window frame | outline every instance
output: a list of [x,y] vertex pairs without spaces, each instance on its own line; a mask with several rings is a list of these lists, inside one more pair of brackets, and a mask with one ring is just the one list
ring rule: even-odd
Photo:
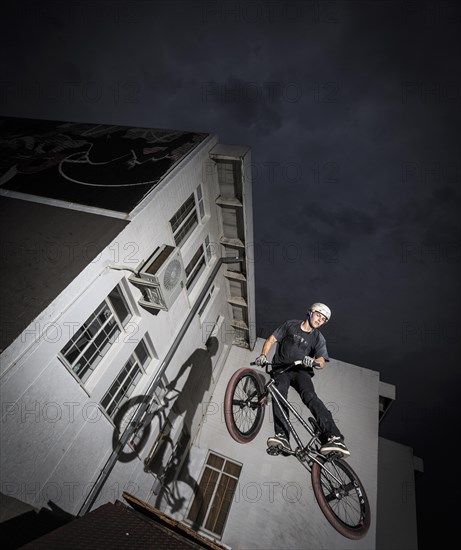
[[202,301],[202,303],[198,311],[198,315],[201,319],[209,304],[211,300],[216,290],[216,293],[219,289],[219,287],[217,287],[215,283],[213,283],[210,288],[206,295]]
[[208,264],[212,262],[214,254],[212,243],[210,242],[210,238],[209,234],[207,234],[204,241],[204,245],[205,249],[207,262]]
[[[229,515],[236,490],[237,490],[243,464],[222,455],[210,449],[203,465],[199,481],[195,490],[188,509],[185,521],[197,529],[220,539],[223,535]],[[207,485],[214,483],[208,502],[204,502],[200,503],[200,500],[204,501],[204,493],[202,483],[207,473],[207,469],[212,472],[217,472],[218,474],[214,482],[209,479]],[[226,477],[236,482],[226,503],[225,494],[219,496],[218,492],[220,488],[221,480]],[[224,510],[223,516],[221,520],[222,526],[221,530],[211,530],[209,523],[211,514],[215,514],[213,527],[216,529],[216,525],[221,515],[221,512],[224,506],[228,506]],[[217,458],[223,460],[223,462],[220,468],[209,464],[210,459],[212,455]],[[239,468],[238,475],[224,471],[228,463]],[[200,518],[204,504],[206,509],[202,520]],[[215,513],[215,505],[219,505],[218,513]],[[216,503],[216,498],[220,498],[220,502]],[[194,509],[197,503],[198,508]]]
[[[169,221],[171,231],[175,245],[180,248],[185,243],[198,226],[203,225],[208,215],[207,212],[206,202],[202,184],[200,182],[195,189],[187,198],[176,211]],[[188,203],[192,204],[193,200],[193,206],[189,208]],[[186,228],[191,221],[190,227]],[[184,212],[180,212],[184,209]]]
[[186,290],[190,293],[200,278],[201,275],[204,271],[208,265],[206,257],[206,252],[204,243],[202,242],[199,246],[189,262],[185,268],[186,278]]
[[[119,282],[93,311],[80,326],[77,330],[61,349],[58,353],[58,357],[75,378],[84,386],[93,375],[100,364],[112,348],[113,344],[117,342],[120,335],[125,332],[125,328],[134,316],[134,313],[125,295],[121,284]],[[117,310],[112,303],[110,296],[116,290],[128,313],[122,321]],[[71,362],[67,355],[73,348],[78,350],[77,356]],[[93,345],[96,349],[88,361],[85,356]],[[93,335],[90,330],[96,322],[99,322],[99,327]],[[85,337],[87,341],[80,350],[78,346],[78,342]],[[80,366],[77,362],[82,360],[83,357],[87,363],[81,368],[75,368]],[[104,333],[106,337],[102,342],[97,343],[98,337]],[[114,325],[106,333],[106,328],[110,325],[111,321],[114,321]],[[103,315],[106,319],[101,322],[98,318]],[[110,312],[109,317],[106,312]]]
[[[184,244],[200,223],[196,196],[194,192],[192,192],[176,211],[169,221],[174,241],[176,246],[180,247]],[[188,204],[193,204],[192,207],[189,208]],[[192,224],[188,227],[187,226],[192,220]],[[184,212],[180,212],[183,210],[184,208]]]
[[198,214],[200,221],[206,216],[205,202],[204,199],[203,191],[201,183],[199,183],[195,191],[195,195]]

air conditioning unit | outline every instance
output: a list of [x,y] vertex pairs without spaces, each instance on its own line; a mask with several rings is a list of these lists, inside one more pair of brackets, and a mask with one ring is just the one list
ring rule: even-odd
[[186,276],[181,254],[179,248],[168,245],[163,245],[155,251],[149,259],[144,264],[138,272],[138,277],[130,276],[129,281],[141,290],[143,297],[139,300],[139,304],[144,307],[168,311],[178,297],[185,285],[186,280]]

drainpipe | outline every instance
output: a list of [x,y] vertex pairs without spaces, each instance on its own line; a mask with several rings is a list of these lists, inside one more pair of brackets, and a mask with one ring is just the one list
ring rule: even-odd
[[[119,453],[129,441],[141,423],[141,420],[147,411],[150,405],[150,400],[146,399],[140,403],[131,421],[126,428],[112,452],[106,463],[100,472],[96,481],[84,501],[77,515],[82,516],[89,512],[94,504],[117,461]],[[222,264],[240,262],[244,260],[241,258],[219,258],[207,280],[205,285],[187,317],[155,376],[146,393],[146,397],[152,398],[156,387],[171,361],[199,308],[203,300],[215,278]]]

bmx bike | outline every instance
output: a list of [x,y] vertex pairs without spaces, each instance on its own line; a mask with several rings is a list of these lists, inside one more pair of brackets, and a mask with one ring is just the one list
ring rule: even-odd
[[[319,507],[331,525],[345,537],[355,540],[363,538],[369,530],[371,513],[368,499],[364,488],[359,478],[352,468],[341,458],[342,454],[337,452],[326,455],[320,453],[321,441],[321,429],[314,418],[308,417],[309,425],[281,394],[275,385],[276,377],[296,365],[300,365],[303,361],[297,361],[292,364],[277,370],[278,365],[267,363],[264,368],[270,377],[268,381],[262,374],[251,368],[245,367],[236,371],[229,381],[224,397],[224,413],[226,426],[232,438],[236,441],[243,444],[251,442],[256,436],[261,428],[269,395],[278,404],[286,423],[297,444],[293,451],[280,446],[268,447],[267,452],[272,455],[293,455],[310,472],[313,490]],[[282,404],[289,410],[311,436],[308,442],[304,444],[284,410]]]

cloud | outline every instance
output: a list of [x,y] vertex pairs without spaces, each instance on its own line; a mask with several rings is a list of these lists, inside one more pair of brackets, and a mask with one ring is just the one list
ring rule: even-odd
[[280,98],[276,93],[272,94],[268,88],[266,82],[248,81],[240,78],[232,74],[226,80],[210,80],[202,84],[202,98],[217,111],[242,127],[248,129],[254,129],[256,134],[267,134],[279,129],[282,124]]

